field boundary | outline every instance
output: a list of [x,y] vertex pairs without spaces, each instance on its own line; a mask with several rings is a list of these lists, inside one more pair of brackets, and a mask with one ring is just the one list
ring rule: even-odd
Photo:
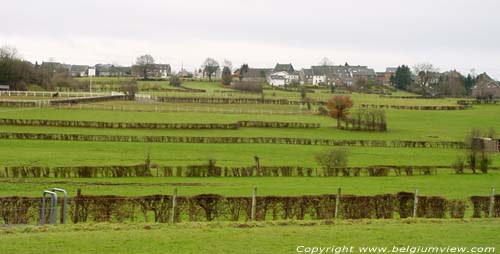
[[131,129],[237,129],[242,127],[257,128],[320,128],[320,123],[289,122],[252,121],[239,121],[235,123],[149,123],[127,122],[110,122],[88,121],[60,120],[32,119],[14,119],[0,118],[0,125],[32,126],[42,126],[65,127],[96,128],[108,128]]
[[180,136],[139,136],[117,135],[99,135],[77,134],[45,133],[32,133],[0,132],[0,139],[40,140],[82,141],[103,142],[140,142],[163,143],[190,143],[213,144],[276,144],[299,145],[336,146],[367,147],[388,147],[411,148],[433,148],[462,149],[466,148],[465,142],[456,141],[422,141],[400,140],[342,140],[303,138],[273,137],[214,137]]
[[[76,197],[69,197],[67,215],[73,223],[92,222],[152,221],[162,223],[188,221],[219,221],[310,220],[347,219],[386,219],[414,217],[419,218],[454,218],[463,219],[467,208],[467,200],[455,199],[448,199],[438,196],[418,196],[418,203],[414,193],[406,192],[399,192],[395,194],[382,194],[369,196],[351,195],[334,195],[330,194],[299,196],[255,196],[251,197],[233,196],[223,196],[215,194],[201,194],[193,196],[152,195],[147,196],[83,195],[78,191]],[[27,197],[0,197],[0,220],[5,224],[30,224],[38,222],[41,209],[41,198]],[[469,197],[473,212],[472,218],[500,217],[500,195],[495,195],[493,201],[493,214],[489,213],[490,196],[475,196]]]

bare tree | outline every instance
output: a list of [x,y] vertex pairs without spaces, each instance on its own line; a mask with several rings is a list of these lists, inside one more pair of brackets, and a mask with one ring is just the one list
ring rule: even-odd
[[226,59],[224,59],[222,65],[222,67],[228,67],[231,72],[233,68],[232,62],[230,60]]
[[16,48],[11,46],[10,46],[5,45],[0,48],[0,58],[15,59],[19,59],[20,61],[20,57],[18,52]]
[[209,77],[209,80],[211,83],[213,74],[216,72],[219,67],[219,64],[215,59],[211,58],[207,58],[204,62],[202,66],[205,74]]
[[424,63],[420,63],[415,65],[413,68],[414,73],[419,77],[419,79],[418,84],[421,90],[425,95],[426,92],[426,88],[437,84],[438,82],[438,78],[436,75],[437,72],[439,72],[439,69],[434,67],[432,64],[425,62]]
[[323,66],[329,66],[333,65],[333,61],[331,60],[327,57],[323,57],[320,62],[320,65]]
[[144,79],[148,79],[148,71],[150,71],[153,66],[155,62],[154,58],[151,55],[147,54],[145,55],[139,56],[136,60],[136,68],[137,68],[143,73],[143,77]]

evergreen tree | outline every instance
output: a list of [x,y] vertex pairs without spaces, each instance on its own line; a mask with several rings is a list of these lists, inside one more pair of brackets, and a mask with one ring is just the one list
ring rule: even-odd
[[409,67],[404,65],[402,65],[397,68],[394,78],[394,81],[396,88],[404,90],[408,88],[411,85],[412,81],[412,76],[411,71]]
[[222,84],[227,86],[231,84],[232,80],[231,70],[227,66],[223,68],[222,75]]
[[472,89],[474,86],[476,82],[476,78],[471,76],[469,73],[465,79],[464,78],[463,84],[464,82],[465,91],[466,95],[471,95],[472,91]]

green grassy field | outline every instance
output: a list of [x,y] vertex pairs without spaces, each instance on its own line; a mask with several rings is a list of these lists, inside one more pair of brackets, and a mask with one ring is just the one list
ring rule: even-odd
[[[228,223],[195,223],[172,225],[146,224],[88,224],[84,225],[6,228],[0,229],[0,251],[5,254],[20,253],[91,253],[202,253],[208,250],[215,253],[299,253],[307,247],[352,247],[353,253],[363,252],[360,248],[373,247],[386,247],[387,251],[408,246],[412,248],[433,247],[464,247],[466,251],[483,250],[486,246],[491,254],[500,248],[498,237],[499,220],[455,220],[451,221],[429,220],[382,220],[377,221],[340,222],[331,225],[297,222],[279,222],[240,224]],[[373,252],[380,253],[383,249],[378,249]]]
[[258,195],[264,196],[268,195],[291,196],[322,194],[334,194],[340,186],[345,194],[367,195],[382,194],[394,194],[400,191],[407,191],[412,192],[418,187],[420,195],[433,195],[466,200],[471,196],[476,195],[484,196],[488,195],[491,187],[497,185],[500,181],[500,172],[492,171],[487,174],[474,174],[457,175],[448,170],[444,170],[435,175],[375,177],[259,177],[242,177],[236,178],[218,177],[150,177],[110,178],[40,178],[0,179],[0,193],[4,196],[40,196],[41,190],[52,188],[57,186],[68,190],[71,196],[75,195],[77,188],[81,189],[83,194],[96,195],[100,194],[130,196],[161,194],[171,195],[174,187],[178,189],[178,194],[190,196],[205,193],[211,193],[229,196],[251,196],[253,187],[258,187]]

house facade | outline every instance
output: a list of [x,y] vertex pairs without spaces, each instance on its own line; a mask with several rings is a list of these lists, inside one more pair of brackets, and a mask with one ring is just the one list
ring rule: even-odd
[[[148,68],[147,73],[148,78],[167,78],[171,76],[171,66],[168,64],[153,64]],[[143,77],[144,75],[142,66],[134,65],[131,69],[132,75],[138,77]]]
[[293,64],[280,64],[278,62],[268,77],[267,81],[270,85],[275,86],[283,86],[295,83],[295,82],[299,82],[300,75],[300,71],[295,71],[292,65]]
[[87,65],[71,65],[69,72],[72,77],[84,77],[88,76],[88,70],[89,66]]
[[300,81],[303,83],[308,83],[319,86],[319,85],[336,86],[349,86],[353,85],[356,81],[361,80],[367,80],[376,79],[377,75],[373,69],[370,69],[365,66],[353,66],[343,65],[335,66],[323,65],[321,66],[311,66],[311,69],[303,69],[301,76],[302,80]]
[[242,81],[247,82],[256,82],[263,83],[267,81],[272,71],[272,69],[266,68],[251,68],[249,67],[246,72],[241,73],[241,70],[236,70],[234,74],[234,76],[239,77]]
[[490,77],[485,73],[478,75],[477,80],[475,85],[472,89],[472,95],[476,97],[485,98],[500,98],[500,82],[496,81]]

